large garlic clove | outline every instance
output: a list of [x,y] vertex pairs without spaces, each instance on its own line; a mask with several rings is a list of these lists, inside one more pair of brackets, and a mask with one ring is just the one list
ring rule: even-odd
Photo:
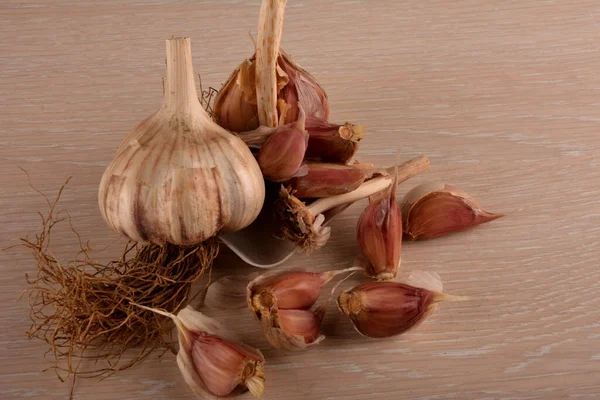
[[265,196],[264,182],[259,167],[250,151],[242,141],[213,122],[200,105],[195,87],[189,38],[167,39],[167,75],[165,83],[165,96],[161,108],[138,125],[121,144],[115,158],[104,172],[99,188],[99,205],[102,216],[112,229],[135,241],[150,242],[161,245],[167,242],[179,245],[193,245],[212,237],[218,232],[239,230],[250,224],[260,212]]
[[500,218],[504,214],[494,214],[486,211],[470,196],[462,190],[443,183],[433,182],[423,184],[414,188],[405,195],[402,204],[402,208],[404,231],[407,237],[413,240],[431,239],[451,233],[464,230],[474,226]]
[[[213,108],[213,115],[217,123],[226,129],[235,132],[251,131],[259,127],[259,123],[255,82],[255,67],[256,57],[253,56],[243,62],[232,74],[217,95]],[[300,106],[304,109],[307,117],[315,117],[326,121],[329,116],[329,104],[327,94],[312,76],[293,61],[281,48],[277,60],[277,98],[284,101],[287,107],[285,118],[279,122],[285,124],[295,122],[300,114]]]
[[416,282],[425,283],[429,289],[398,282],[375,282],[362,284],[340,294],[337,301],[341,311],[350,318],[356,329],[362,335],[373,338],[384,338],[398,335],[416,327],[426,319],[437,307],[437,303],[444,300],[457,301],[466,300],[466,297],[452,296],[441,292],[430,290],[434,288],[441,290],[442,286],[438,275],[424,275],[409,277],[409,282]]
[[394,279],[397,275],[401,260],[402,232],[402,217],[401,210],[396,201],[396,190],[398,179],[398,172],[396,167],[394,181],[385,194],[368,205],[362,213],[358,223],[357,232],[357,240],[363,256],[359,258],[365,269],[366,274],[378,280],[385,280]]
[[177,363],[186,382],[199,399],[212,399],[232,396],[249,390],[255,397],[261,397],[264,390],[264,374],[263,369],[264,357],[259,350],[229,338],[225,329],[216,321],[194,310],[188,306],[175,315],[167,312],[138,305],[140,307],[171,318],[177,327],[180,348],[177,357]]

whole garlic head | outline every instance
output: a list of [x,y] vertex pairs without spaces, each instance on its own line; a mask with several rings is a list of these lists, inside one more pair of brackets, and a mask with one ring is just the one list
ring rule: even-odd
[[102,216],[112,229],[135,241],[148,242],[161,245],[168,242],[178,245],[193,245],[214,236],[220,231],[237,231],[249,225],[259,214],[265,195],[264,181],[258,165],[250,151],[241,140],[212,121],[200,104],[195,86],[189,37],[167,39],[167,74],[163,104],[159,110],[140,123],[121,144],[114,159],[104,172],[99,188],[99,205]]

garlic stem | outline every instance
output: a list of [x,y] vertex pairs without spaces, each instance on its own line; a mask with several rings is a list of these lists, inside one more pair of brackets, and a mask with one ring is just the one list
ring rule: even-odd
[[200,104],[195,84],[191,51],[191,43],[190,38],[179,37],[166,39],[166,61],[167,73],[164,88],[164,92],[163,107],[173,114],[186,115],[193,111],[195,113],[200,114],[208,118],[208,116]]
[[[382,176],[370,180],[364,183],[357,189],[351,192],[319,199],[314,202],[307,207],[311,214],[315,216],[337,206],[348,203],[352,203],[387,189],[391,185],[393,180],[393,176]],[[428,169],[429,165],[429,160],[426,156],[421,155],[398,166],[398,173],[397,182],[400,183],[419,173]]]
[[256,59],[256,90],[259,124],[263,126],[272,127],[278,127],[277,98],[277,62],[282,33],[285,7],[287,0],[263,0],[261,5],[257,38]]

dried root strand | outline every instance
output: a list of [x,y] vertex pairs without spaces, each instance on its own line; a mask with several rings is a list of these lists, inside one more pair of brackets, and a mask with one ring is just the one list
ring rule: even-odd
[[[49,245],[52,229],[59,222],[65,219],[71,220],[67,212],[55,210],[57,203],[68,181],[61,188],[54,202],[48,201],[49,211],[42,219],[41,231],[32,238],[22,237],[22,245],[29,249],[37,263],[37,273],[35,277],[27,276],[31,324],[28,334],[30,339],[37,338],[49,344],[53,360],[52,366],[61,382],[72,376],[74,382],[77,377],[107,377],[116,372],[130,367],[156,350],[175,351],[174,342],[170,335],[172,326],[169,321],[149,311],[144,311],[130,303],[136,303],[152,308],[168,309],[175,313],[187,305],[192,284],[208,271],[220,248],[216,239],[211,239],[193,247],[142,245],[132,242],[127,243],[120,259],[104,264],[90,258],[91,250],[88,243],[83,243],[71,224],[72,229],[79,241],[80,250],[71,261],[64,263],[55,256]],[[81,363],[86,359],[92,359],[91,368],[87,368]],[[67,217],[58,217],[64,213]]]

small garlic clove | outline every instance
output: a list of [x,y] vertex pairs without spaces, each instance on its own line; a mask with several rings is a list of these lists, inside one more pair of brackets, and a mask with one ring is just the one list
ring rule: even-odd
[[214,399],[239,394],[249,390],[256,397],[262,396],[264,389],[264,374],[263,369],[264,357],[259,350],[228,338],[226,330],[216,321],[194,310],[188,306],[175,315],[161,310],[138,306],[171,318],[177,327],[180,348],[177,357],[177,363],[186,382],[198,398],[205,399]]
[[[339,295],[337,300],[339,309],[350,318],[358,332],[365,336],[373,338],[384,338],[398,335],[416,327],[426,319],[437,307],[437,303],[443,300],[458,301],[465,300],[465,297],[451,296],[441,292],[432,291],[421,287],[416,287],[405,283],[393,282],[373,282],[359,285],[352,289],[344,292]],[[440,277],[430,274],[417,276],[413,279],[431,287],[441,287],[441,282],[436,282]]]
[[366,207],[359,220],[357,230],[357,241],[364,257],[360,257],[359,261],[364,267],[367,275],[378,280],[389,280],[395,278],[399,270],[401,259],[402,233],[402,216],[400,207],[397,203],[395,194],[398,180],[398,174],[396,169],[394,182],[387,190],[387,194],[378,198]]
[[416,240],[429,239],[464,230],[474,226],[500,218],[504,214],[494,214],[483,210],[479,204],[465,192],[452,186],[436,182],[419,185],[407,193],[402,202],[402,209],[404,228],[404,232],[409,239]]
[[306,122],[306,129],[309,134],[309,140],[305,158],[325,162],[342,163],[346,164],[350,162],[356,153],[359,147],[359,143],[364,137],[364,127],[359,124],[346,123],[342,125],[331,123],[324,119],[315,117],[307,117]]
[[301,336],[303,339],[305,344],[315,344],[324,339],[324,336],[320,334],[320,327],[325,313],[323,308],[316,311],[306,310],[278,310],[277,315],[279,324],[282,330],[288,334],[294,336]]
[[308,136],[304,127],[305,115],[300,108],[301,112],[297,122],[286,125],[281,125],[265,142],[260,149],[257,159],[262,172],[265,178],[275,182],[281,182],[289,180],[298,174],[303,162]]

